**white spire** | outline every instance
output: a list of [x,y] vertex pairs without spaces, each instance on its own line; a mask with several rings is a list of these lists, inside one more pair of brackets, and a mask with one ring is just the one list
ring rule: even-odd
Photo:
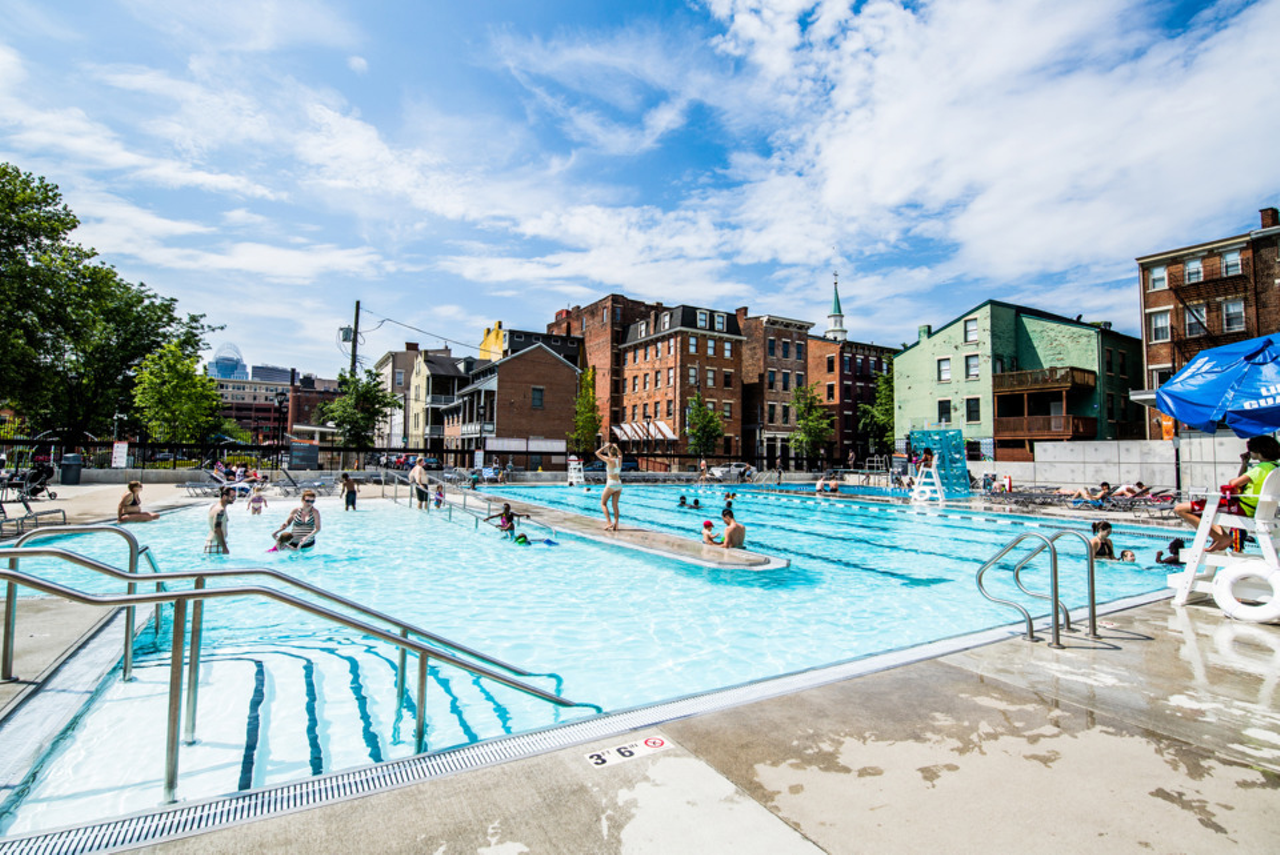
[[838,271],[833,273],[834,278],[832,311],[829,315],[829,326],[824,335],[829,339],[839,341],[847,341],[847,333],[843,325],[843,314],[841,308],[838,290]]

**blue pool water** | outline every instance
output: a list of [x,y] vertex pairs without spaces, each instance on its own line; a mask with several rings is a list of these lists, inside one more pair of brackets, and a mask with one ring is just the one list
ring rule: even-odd
[[[153,549],[163,570],[267,565],[528,669],[559,674],[564,696],[617,710],[720,688],[1010,623],[1017,615],[978,596],[972,577],[982,562],[1015,535],[1039,523],[1025,519],[912,511],[901,506],[740,493],[733,506],[748,529],[748,548],[791,559],[790,567],[763,571],[713,569],[560,534],[555,545],[517,546],[458,513],[454,521],[389,502],[365,501],[355,513],[344,513],[336,500],[321,499],[324,526],[316,550],[304,555],[264,552],[287,506],[253,518],[236,507],[230,527],[231,557],[203,554],[204,511],[179,512],[130,530]],[[198,798],[412,754],[412,705],[396,707],[393,690],[396,652],[391,646],[266,601],[238,598],[206,605],[199,745],[183,749],[181,797]],[[112,683],[45,767],[24,800],[6,805],[0,831],[27,831],[154,806],[161,766],[167,631],[141,651],[136,683]],[[433,750],[546,726],[590,713],[556,708],[451,668],[433,668],[428,690],[428,747]],[[718,520],[724,490],[683,490],[711,510],[678,510],[676,487],[627,487],[622,497],[623,523],[697,538],[703,518]],[[1158,565],[1106,563],[1099,572],[1100,600],[1109,600],[1160,589],[1166,575]],[[504,496],[598,516],[599,488],[502,487]],[[118,584],[58,563],[31,561],[23,569],[89,591],[119,590]],[[65,538],[61,545],[122,566],[123,542],[99,535]],[[1063,565],[1065,600],[1082,604],[1084,561],[1078,550]],[[1161,533],[1118,529],[1115,546],[1136,548],[1149,563]],[[532,680],[543,689],[557,686],[553,677]],[[994,588],[1009,592],[1007,580],[997,577]]]

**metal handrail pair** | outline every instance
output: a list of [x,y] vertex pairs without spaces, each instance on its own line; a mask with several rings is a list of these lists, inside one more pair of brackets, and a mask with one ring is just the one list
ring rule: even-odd
[[[271,588],[248,586],[209,589],[204,587],[204,576],[211,573],[189,572],[160,575],[170,578],[195,578],[195,587],[187,590],[159,590],[154,593],[111,595],[89,594],[21,572],[17,569],[20,558],[57,558],[79,566],[114,575],[124,573],[103,563],[62,549],[25,547],[6,550],[10,568],[0,570],[11,590],[19,584],[77,602],[100,606],[172,603],[174,609],[166,740],[164,800],[173,802],[176,796],[178,735],[182,717],[182,667],[186,637],[186,608],[188,601],[193,601],[192,652],[189,663],[190,683],[193,690],[197,687],[200,635],[200,612],[205,599],[244,596],[264,597],[369,635],[418,655],[418,681],[416,693],[415,753],[425,751],[425,700],[428,660],[432,658],[562,707],[584,707],[603,713],[599,705],[577,702],[561,697],[407,637],[403,631],[399,635]],[[195,692],[189,690],[186,703],[187,721],[185,732],[188,743],[194,742],[195,714]],[[404,683],[403,669],[397,683],[397,706],[402,702]],[[6,636],[12,631],[13,621],[6,614]]]
[[[1081,533],[1069,530],[1061,530],[1050,536],[1034,532],[1020,534],[1009,542],[977,571],[975,579],[980,594],[990,601],[1010,606],[1021,613],[1026,623],[1025,639],[1033,642],[1041,640],[1035,635],[1032,618],[1027,609],[1017,602],[995,596],[987,590],[983,582],[984,574],[1023,541],[1034,538],[1043,542],[1016,564],[1013,571],[1014,582],[1021,591],[1035,598],[1049,600],[1051,604],[1051,637],[1050,648],[1063,649],[1060,639],[1059,610],[1064,617],[1067,631],[1071,631],[1069,611],[1059,598],[1059,583],[1056,541],[1063,536],[1074,535],[1084,541],[1088,562],[1087,584],[1088,590],[1089,638],[1100,639],[1097,629],[1095,573],[1095,559],[1090,541]],[[1029,590],[1020,579],[1021,570],[1035,557],[1047,549],[1050,557],[1050,593],[1046,595]]]
[[[439,477],[428,473],[427,478],[429,483],[437,484],[443,487],[453,486],[461,498],[460,504],[448,503],[447,512],[448,521],[453,521],[452,511],[455,506],[465,513],[473,517],[477,530],[480,522],[486,517],[492,516],[495,502],[487,497],[472,501],[483,501],[485,506],[483,515],[478,510],[468,506],[468,498],[472,491],[458,490],[456,484],[452,484]],[[406,476],[399,472],[384,469],[383,482],[384,487],[383,494],[385,498],[385,476],[390,475],[396,486],[392,496],[393,501],[398,500],[398,489],[401,482],[412,487]],[[526,524],[535,525],[548,530],[553,540],[558,536],[556,527],[527,517]],[[427,509],[430,510],[430,502]]]

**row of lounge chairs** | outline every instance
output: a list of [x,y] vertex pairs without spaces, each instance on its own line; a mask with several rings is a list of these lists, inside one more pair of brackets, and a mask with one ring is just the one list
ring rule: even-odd
[[1150,518],[1167,518],[1173,515],[1172,510],[1177,500],[1177,494],[1170,490],[1154,490],[1138,496],[1110,496],[1096,500],[1083,500],[1058,492],[1058,487],[1032,487],[1015,491],[995,492],[988,494],[993,502],[1019,508],[1046,507],[1057,507],[1090,511],[1127,512]]
[[265,483],[257,481],[231,481],[215,470],[198,470],[207,476],[207,480],[189,481],[182,485],[189,495],[195,497],[216,497],[223,487],[232,487],[242,494],[248,495],[256,486],[265,486],[284,496],[296,496],[309,489],[321,495],[332,495],[337,487],[336,478],[329,476],[313,479],[298,480],[286,469],[280,469],[275,473],[276,477]]

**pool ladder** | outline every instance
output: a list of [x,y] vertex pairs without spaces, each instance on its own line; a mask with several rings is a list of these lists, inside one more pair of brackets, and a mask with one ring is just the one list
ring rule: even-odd
[[[454,518],[453,512],[455,508],[473,518],[473,526],[476,530],[485,517],[493,516],[494,501],[488,498],[475,498],[471,492],[466,490],[458,490],[457,485],[450,485],[442,479],[428,474],[428,483],[436,484],[442,487],[452,486],[455,491],[459,492],[461,499],[460,503],[446,502],[444,507],[436,510],[445,514],[448,521],[452,522]],[[393,470],[382,470],[381,480],[382,486],[382,497],[386,497],[387,480],[391,481],[393,485],[391,499],[396,502],[399,498],[399,489],[402,484],[409,488],[409,499],[413,501],[412,486],[404,474]],[[522,524],[518,517],[516,525],[534,525],[548,530],[552,540],[557,539],[557,530],[552,526],[527,517]],[[481,500],[484,504],[484,512],[479,511],[478,504]],[[429,501],[426,509],[428,513],[434,512]],[[468,496],[472,496],[472,506],[468,505]]]
[[[176,801],[179,733],[183,717],[183,674],[188,602],[192,606],[191,632],[183,738],[188,745],[195,742],[203,600],[243,596],[261,596],[382,640],[399,648],[396,690],[398,707],[405,699],[407,654],[417,654],[415,752],[426,751],[426,688],[430,658],[562,707],[581,707],[604,713],[599,705],[572,701],[507,675],[552,678],[559,690],[563,680],[557,675],[530,672],[274,570],[259,568],[161,572],[146,547],[140,547],[132,533],[113,525],[52,526],[28,533],[11,548],[0,549],[0,559],[7,558],[7,569],[0,566],[0,578],[5,580],[3,644],[0,654],[0,681],[12,681],[17,585],[90,605],[127,607],[122,679],[130,679],[133,656],[135,606],[156,604],[158,633],[160,605],[172,604],[173,617],[164,778],[164,802]],[[20,561],[25,558],[53,558],[127,582],[127,594],[91,595],[20,571]],[[21,546],[22,542],[39,537],[110,531],[129,542],[129,571],[62,549]],[[392,624],[397,633],[267,587],[245,586],[205,588],[206,579],[263,576],[358,612],[364,618]],[[139,558],[145,556],[151,564],[151,574],[136,573]],[[170,590],[167,582],[193,581],[191,589]],[[138,583],[155,584],[154,593],[137,593]],[[459,658],[466,655],[485,665]],[[435,647],[410,635],[434,642]]]
[[[1061,649],[1059,615],[1060,611],[1067,631],[1072,631],[1069,611],[1059,598],[1058,552],[1056,543],[1061,537],[1073,536],[1083,541],[1087,558],[1087,578],[1089,631],[1086,637],[1098,639],[1095,578],[1095,560],[1090,540],[1078,531],[1060,530],[1051,535],[1029,532],[1021,534],[1011,540],[985,563],[976,573],[975,580],[980,594],[991,601],[1009,606],[1021,612],[1026,624],[1025,639],[1032,642],[1041,640],[1035,633],[1032,618],[1027,609],[1018,602],[993,595],[986,588],[983,581],[984,574],[1025,540],[1040,540],[1040,544],[1017,563],[1013,570],[1013,579],[1019,590],[1032,597],[1051,601],[1051,635],[1050,648]],[[1047,549],[1049,556],[1050,594],[1039,593],[1026,588],[1020,577],[1021,571],[1032,559]]]

